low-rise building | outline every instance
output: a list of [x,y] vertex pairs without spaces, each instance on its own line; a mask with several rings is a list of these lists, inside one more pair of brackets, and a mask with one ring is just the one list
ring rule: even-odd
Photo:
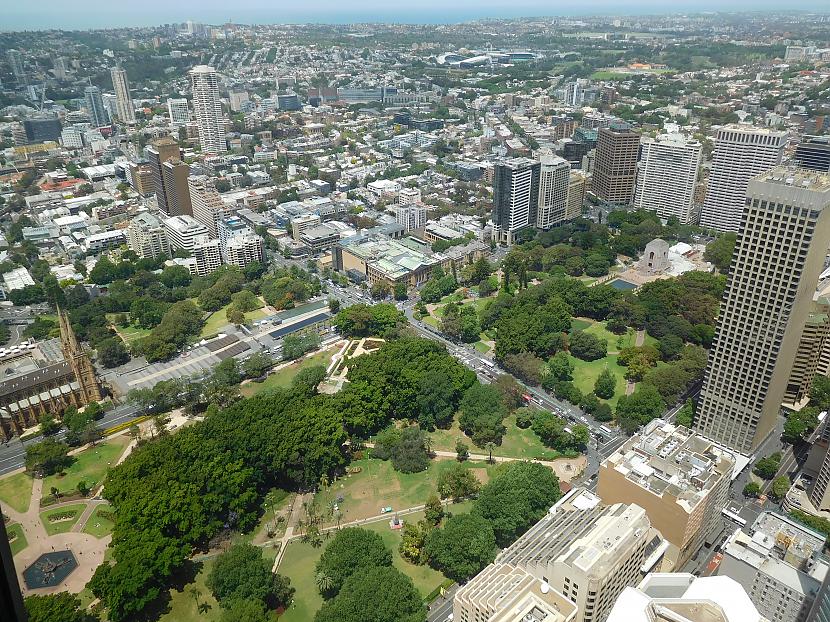
[[107,249],[116,248],[127,242],[124,230],[114,230],[91,234],[86,238],[85,243],[87,252],[97,253]]

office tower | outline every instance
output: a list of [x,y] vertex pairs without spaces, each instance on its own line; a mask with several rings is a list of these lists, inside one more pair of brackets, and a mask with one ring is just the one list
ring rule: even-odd
[[396,222],[404,227],[406,233],[424,228],[426,224],[426,218],[427,210],[424,205],[416,204],[405,204],[394,208]]
[[636,505],[617,504],[610,506],[601,506],[599,497],[585,490],[573,488],[542,519],[520,538],[497,556],[495,562],[523,569],[537,579],[543,581],[578,606],[577,622],[603,622],[623,588],[639,583],[641,571],[648,571],[658,561],[662,540],[658,532],[652,529],[644,509]]
[[818,370],[822,354],[825,350],[830,329],[830,300],[826,297],[819,297],[814,303],[806,321],[796,353],[785,391],[783,402],[787,408],[799,410],[807,404],[811,387]]
[[768,622],[760,614],[742,586],[731,578],[722,576],[710,577],[699,577],[686,573],[649,573],[636,588],[628,587],[622,592],[608,618],[608,622]]
[[226,205],[215,188],[211,179],[206,176],[193,176],[188,178],[193,217],[207,228],[208,233],[211,238],[218,238],[218,221],[234,214],[234,210]]
[[794,156],[794,161],[798,167],[825,172],[830,172],[830,136],[805,136],[800,144],[796,148]]
[[171,256],[170,245],[164,227],[159,219],[149,213],[145,212],[138,215],[132,220],[127,228],[127,241],[130,248],[141,258],[155,258],[161,255]]
[[716,136],[713,156],[708,181],[708,188],[700,219],[701,226],[719,230],[737,232],[740,226],[747,186],[750,179],[780,164],[787,136],[786,132],[763,128],[732,124],[720,128]]
[[84,137],[85,129],[78,126],[72,126],[63,129],[61,133],[61,142],[66,149],[82,149],[84,146]]
[[300,241],[301,237],[305,230],[315,227],[321,223],[321,217],[317,214],[304,214],[302,215],[291,219],[292,236],[295,241]]
[[531,621],[548,622],[569,622],[576,619],[577,607],[562,594],[543,581],[536,578],[523,569],[506,564],[496,563],[488,566],[475,577],[458,590],[453,600],[453,620],[460,622],[527,622]]
[[57,142],[60,138],[62,130],[60,120],[56,117],[43,117],[39,118],[24,119],[23,126],[27,144],[35,144],[50,141]]
[[171,124],[175,127],[179,127],[188,124],[191,120],[189,107],[187,99],[181,98],[167,99],[168,112]]
[[492,218],[494,224],[493,237],[498,243],[511,245],[519,231],[535,226],[539,192],[540,162],[527,158],[514,158],[498,162],[494,168],[493,190],[494,194]]
[[588,183],[586,174],[580,171],[570,170],[565,218],[566,222],[581,216],[585,201]]
[[224,123],[221,103],[219,97],[218,77],[214,68],[204,65],[197,65],[190,71],[190,75],[193,94],[193,106],[199,131],[199,136],[202,152],[206,154],[217,154],[226,151]]
[[536,224],[536,228],[548,229],[565,221],[566,217],[568,198],[568,190],[570,182],[570,164],[562,158],[555,156],[548,150],[542,153],[539,180],[539,186]]
[[731,275],[725,290],[701,391],[695,427],[705,436],[742,453],[750,454],[774,428],[802,332],[812,308],[812,300],[830,238],[830,175],[783,167],[778,167],[750,181],[731,266]]
[[117,117],[122,123],[131,124],[136,124],[135,110],[130,91],[126,70],[118,66],[111,69],[111,76],[116,98],[116,105]]
[[826,536],[783,515],[771,512],[762,512],[747,533],[738,528],[721,548],[722,558],[715,572],[716,576],[728,576],[742,585],[761,614],[772,622],[807,622],[810,610],[819,592],[822,580],[830,571],[830,561],[822,554]]
[[196,241],[207,237],[208,232],[206,227],[189,215],[182,215],[163,219],[163,225],[172,251],[179,249],[192,253]]
[[27,79],[23,62],[23,57],[20,51],[11,48],[7,53],[7,57],[11,70],[18,85],[22,86],[27,83]]
[[614,122],[598,130],[595,160],[593,171],[592,188],[595,195],[607,204],[626,206],[633,202],[636,177],[636,169],[639,153],[640,135],[632,131],[628,123]]
[[720,524],[720,512],[728,500],[731,477],[735,462],[732,453],[720,449],[711,442],[685,428],[658,419],[653,421],[601,463],[598,476],[597,493],[605,504],[635,503],[646,511],[653,527],[658,530],[669,544],[663,560],[663,570],[667,571],[682,567],[698,550],[705,540]]
[[830,622],[830,573],[828,573],[823,582],[819,592],[816,597],[808,618],[812,622]]
[[153,168],[149,162],[130,163],[130,181],[133,188],[137,193],[143,196],[149,196],[155,193],[154,179],[153,174]]
[[90,121],[94,127],[102,127],[108,125],[109,119],[107,112],[104,106],[103,100],[100,89],[96,86],[89,85],[84,89],[85,103],[86,108]]
[[701,156],[701,144],[695,140],[691,140],[680,134],[660,134],[654,139],[648,138],[642,139],[640,160],[637,166],[637,178],[634,204],[635,208],[656,211],[659,217],[665,219],[675,217],[683,224],[693,223],[693,202]]
[[188,180],[190,173],[190,166],[175,157],[162,163],[162,177],[167,208],[165,213],[170,216],[192,214],[192,207]]
[[167,191],[164,182],[164,173],[163,164],[169,160],[180,160],[180,150],[177,141],[169,137],[165,137],[154,141],[144,149],[153,174],[153,186],[155,190],[158,208],[167,215],[176,215],[170,213],[170,208],[168,204]]
[[222,245],[223,255],[225,263],[243,268],[254,262],[264,263],[265,252],[264,241],[261,237],[252,233],[249,233],[244,235],[231,237],[226,244]]

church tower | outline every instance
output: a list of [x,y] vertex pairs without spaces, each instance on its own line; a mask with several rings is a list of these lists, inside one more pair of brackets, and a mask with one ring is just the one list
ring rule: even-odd
[[71,367],[80,386],[80,390],[84,403],[102,400],[102,394],[94,368],[87,354],[81,346],[72,328],[67,313],[61,309],[57,308],[60,330],[61,346],[64,357]]

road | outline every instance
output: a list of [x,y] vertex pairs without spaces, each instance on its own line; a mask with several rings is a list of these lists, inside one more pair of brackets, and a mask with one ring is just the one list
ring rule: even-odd
[[[16,437],[0,446],[0,475],[8,473],[24,466],[25,454],[26,447],[43,440],[42,436],[30,437],[22,442]],[[139,415],[138,408],[132,404],[127,403],[115,407],[105,413],[103,418],[97,422],[99,428],[106,429],[134,419]],[[59,440],[64,438],[67,430],[63,429],[52,437]]]

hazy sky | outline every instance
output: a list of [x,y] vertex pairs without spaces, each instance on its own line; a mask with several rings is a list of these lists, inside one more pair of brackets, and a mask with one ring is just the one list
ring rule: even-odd
[[[0,30],[59,28],[90,28],[147,25],[185,21],[189,19],[215,24],[230,21],[239,23],[356,22],[398,22],[425,23],[455,22],[484,17],[510,17],[546,15],[667,13],[685,11],[782,9],[780,0],[733,0],[727,4],[720,0],[587,0],[576,3],[559,0],[376,0],[133,0],[126,2],[107,0],[0,0]],[[787,9],[828,10],[827,0],[792,0],[786,3]]]

